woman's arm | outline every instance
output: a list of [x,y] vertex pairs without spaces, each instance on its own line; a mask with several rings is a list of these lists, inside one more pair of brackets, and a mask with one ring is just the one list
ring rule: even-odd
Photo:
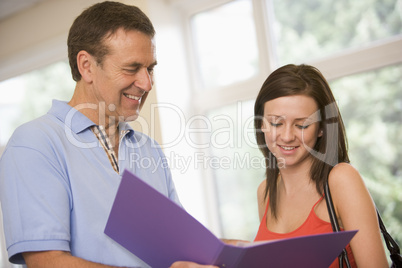
[[345,230],[359,230],[350,243],[355,260],[358,267],[388,267],[388,265],[381,237],[375,205],[358,171],[350,165],[345,163],[341,163],[334,167],[329,176],[329,185],[336,212],[340,226]]

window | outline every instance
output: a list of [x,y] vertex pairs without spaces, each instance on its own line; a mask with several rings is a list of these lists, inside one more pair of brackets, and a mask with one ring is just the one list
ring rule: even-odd
[[[193,58],[189,62],[197,81],[202,81],[202,90],[212,92],[207,99],[199,91],[200,85],[194,81],[192,104],[196,114],[206,115],[211,123],[210,146],[205,152],[210,159],[216,158],[220,166],[203,173],[214,180],[212,192],[218,211],[216,215],[209,216],[220,218],[220,225],[214,231],[223,237],[253,240],[259,226],[256,198],[257,187],[264,178],[265,168],[257,163],[262,155],[256,148],[253,133],[248,133],[248,119],[252,118],[254,99],[267,75],[278,67],[288,63],[310,63],[317,66],[329,79],[343,115],[348,136],[352,163],[359,169],[375,200],[391,232],[401,242],[402,224],[402,204],[400,196],[402,177],[401,151],[400,144],[402,97],[401,70],[402,56],[399,51],[402,38],[402,14],[397,0],[342,1],[318,0],[309,1],[271,0],[262,1],[244,0],[225,1],[221,0],[213,6],[210,1],[205,1],[205,9],[198,7],[192,9],[188,3],[185,9]],[[371,62],[364,61],[372,52],[371,45],[381,54],[391,51],[397,56],[391,61],[380,56]],[[233,27],[237,30],[238,39],[232,39]],[[229,54],[236,61],[229,61]]]
[[[203,88],[209,88],[229,85],[241,81],[245,80],[255,75],[258,71],[258,51],[253,15],[252,5],[250,1],[243,0],[232,2],[194,15],[191,21],[193,31],[195,52],[197,59],[201,83]],[[242,41],[247,39],[247,43]]]
[[308,60],[326,57],[332,54],[340,52],[345,49],[355,49],[375,41],[390,37],[402,33],[402,21],[400,8],[398,8],[398,1],[392,0],[388,1],[386,0],[378,1],[374,0],[362,1],[354,1],[346,0],[342,1],[320,0],[304,0],[300,1],[284,0],[273,0],[275,37],[278,54],[278,58],[281,66],[287,63],[300,62]]
[[251,99],[250,101],[240,102],[210,111],[208,117],[212,125],[210,153],[210,157],[216,161],[217,165],[211,167],[218,192],[217,198],[220,210],[221,228],[225,237],[230,238],[237,237],[240,235],[252,241],[258,228],[258,223],[256,190],[258,186],[264,178],[265,170],[265,159],[258,149],[254,133],[254,103]]
[[390,233],[400,242],[402,241],[402,201],[401,197],[402,189],[402,135],[402,90],[402,65],[398,64],[356,75],[349,76],[336,80],[331,83],[332,88],[339,105],[343,117],[348,138],[351,163],[359,170],[363,177]]
[[67,61],[60,61],[43,68],[6,80],[0,83],[0,116],[2,119],[0,122],[0,153],[5,146],[12,133],[20,125],[44,114],[50,109],[52,99],[66,100],[71,98],[75,85],[74,81],[71,78],[70,68]]

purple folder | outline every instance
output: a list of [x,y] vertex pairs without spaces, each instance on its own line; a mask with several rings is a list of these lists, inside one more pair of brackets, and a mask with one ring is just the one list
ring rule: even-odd
[[202,264],[213,264],[224,268],[239,267],[327,267],[333,262],[357,231],[351,231],[314,235],[252,244],[245,246],[232,246],[224,243],[182,208],[130,172],[125,169],[105,230],[106,234],[152,267],[169,267],[174,261],[192,261]]

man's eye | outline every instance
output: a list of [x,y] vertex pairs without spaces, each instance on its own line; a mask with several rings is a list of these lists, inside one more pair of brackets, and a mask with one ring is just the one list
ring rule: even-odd
[[149,68],[147,69],[149,74],[153,74],[154,70],[154,68]]
[[126,69],[124,70],[130,73],[134,73],[138,72],[138,69]]

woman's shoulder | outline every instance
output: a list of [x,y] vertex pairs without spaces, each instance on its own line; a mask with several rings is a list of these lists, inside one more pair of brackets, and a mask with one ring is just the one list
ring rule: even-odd
[[356,168],[354,167],[349,163],[348,163],[343,162],[338,164],[333,167],[329,174],[329,183],[333,182],[338,183],[343,183],[347,182],[351,180],[357,180],[361,178],[360,174]]
[[329,187],[332,193],[336,195],[343,195],[341,196],[353,194],[359,191],[365,191],[366,189],[363,179],[357,169],[348,163],[340,163],[333,167],[333,168],[329,174],[328,179]]

